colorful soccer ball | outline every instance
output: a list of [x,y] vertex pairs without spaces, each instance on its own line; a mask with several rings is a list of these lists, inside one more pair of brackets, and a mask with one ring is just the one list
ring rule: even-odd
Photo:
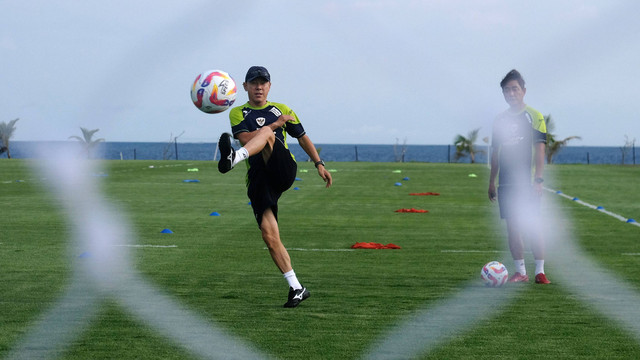
[[501,263],[497,261],[491,261],[483,266],[481,273],[481,278],[484,283],[487,287],[499,287],[506,283],[508,278],[508,271],[506,267]]
[[223,112],[229,108],[235,101],[237,93],[237,88],[235,82],[228,73],[220,70],[210,70],[202,73],[197,76],[191,88],[191,98],[195,106],[202,111],[210,114]]

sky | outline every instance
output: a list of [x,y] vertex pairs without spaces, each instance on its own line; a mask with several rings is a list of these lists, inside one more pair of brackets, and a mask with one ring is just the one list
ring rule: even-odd
[[582,139],[569,142],[574,146],[623,146],[626,140],[640,139],[640,117],[635,107],[640,99],[636,84],[640,78],[640,1],[568,1],[354,0],[320,1],[273,0],[263,1],[66,0],[0,1],[0,123],[19,118],[12,141],[63,141],[81,134],[80,127],[100,130],[93,136],[112,142],[166,142],[179,135],[178,142],[216,142],[221,133],[230,131],[228,113],[204,114],[191,103],[189,89],[197,74],[214,68],[230,73],[240,90],[235,105],[248,101],[242,83],[248,67],[260,64],[270,69],[272,84],[269,100],[288,104],[297,114],[314,144],[393,144],[440,145],[453,143],[454,136],[480,128],[480,139],[490,136],[493,118],[507,107],[498,83],[510,69],[518,69],[526,80],[525,102],[545,115],[552,114],[556,139],[579,135]]

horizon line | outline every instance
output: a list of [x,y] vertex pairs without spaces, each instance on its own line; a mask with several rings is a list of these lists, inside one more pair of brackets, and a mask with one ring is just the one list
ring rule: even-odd
[[[375,146],[385,145],[394,146],[455,146],[453,143],[449,144],[432,144],[421,143],[419,144],[415,143],[411,144],[387,143],[330,143],[318,142],[314,145],[347,145],[360,146],[358,145]],[[160,144],[175,143],[172,141],[126,141],[122,140],[106,141],[106,140],[102,143],[143,143]],[[60,143],[69,142],[78,142],[78,140],[68,139],[64,140],[12,140],[11,143],[20,142],[31,142],[35,143],[40,142],[56,142]],[[195,140],[191,141],[178,141],[177,144],[214,144],[218,142],[215,140],[204,140],[198,141]],[[563,147],[615,147],[620,148],[624,145],[566,145]],[[489,144],[475,143],[478,146],[484,147],[489,146]],[[295,142],[287,142],[291,145],[299,145]],[[635,148],[635,143],[632,147],[630,148]]]

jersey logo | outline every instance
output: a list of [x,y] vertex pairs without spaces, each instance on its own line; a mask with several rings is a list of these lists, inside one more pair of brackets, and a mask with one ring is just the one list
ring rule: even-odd
[[278,109],[276,107],[272,107],[269,111],[278,117],[282,115],[282,112]]
[[261,127],[264,126],[266,119],[263,117],[259,117],[255,119],[257,124]]
[[243,115],[243,119],[247,117],[246,116],[252,111],[249,109],[243,109],[242,111]]

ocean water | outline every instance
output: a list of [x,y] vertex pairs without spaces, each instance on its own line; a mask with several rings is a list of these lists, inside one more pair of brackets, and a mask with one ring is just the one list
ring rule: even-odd
[[[455,161],[455,147],[451,145],[380,145],[346,144],[316,144],[322,158],[326,161],[349,162],[357,161],[370,162],[423,162],[442,163],[455,162],[466,163],[470,162],[469,157],[464,157]],[[92,154],[93,158],[116,160],[213,160],[217,152],[216,143],[169,143],[147,142],[106,142],[99,144]],[[595,147],[569,146],[561,149],[559,153],[554,157],[553,162],[559,164],[622,164],[622,150],[618,147]],[[35,148],[39,145],[54,148],[55,142],[39,142],[15,141],[10,143],[12,158],[32,158]],[[289,146],[298,161],[307,161],[308,157],[304,151],[294,140]],[[640,152],[636,155],[633,147],[625,155],[625,164],[640,164]],[[476,163],[487,163],[487,146],[477,146],[482,152],[476,155]],[[4,153],[0,158],[6,158],[8,154]],[[216,160],[220,158],[217,154]]]

